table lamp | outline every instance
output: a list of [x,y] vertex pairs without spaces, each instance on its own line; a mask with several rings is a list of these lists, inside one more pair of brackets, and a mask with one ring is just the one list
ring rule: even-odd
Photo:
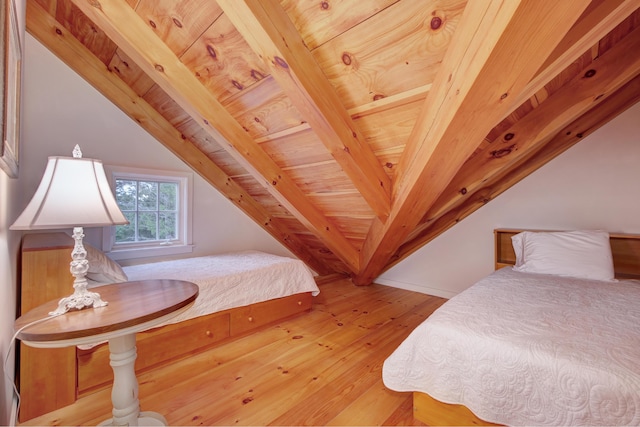
[[43,177],[33,197],[25,209],[9,229],[16,230],[33,230],[56,229],[73,227],[73,238],[75,242],[71,255],[70,271],[75,278],[73,286],[74,290],[73,294],[60,300],[57,309],[49,314],[54,315],[62,314],[72,309],[95,308],[107,305],[100,297],[98,293],[88,291],[86,275],[89,268],[89,262],[86,258],[87,253],[83,245],[83,227],[100,227],[129,223],[118,207],[100,160],[84,158],[77,144],[73,151],[73,157],[49,157]]

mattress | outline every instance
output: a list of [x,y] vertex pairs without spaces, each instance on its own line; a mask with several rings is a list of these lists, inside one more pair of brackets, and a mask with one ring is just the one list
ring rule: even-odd
[[448,301],[419,326],[410,335],[383,363],[383,381],[391,390],[423,392],[442,402],[464,405],[485,421],[512,425],[640,425],[640,283],[633,281],[606,282],[537,274],[516,272],[509,268],[502,268]]

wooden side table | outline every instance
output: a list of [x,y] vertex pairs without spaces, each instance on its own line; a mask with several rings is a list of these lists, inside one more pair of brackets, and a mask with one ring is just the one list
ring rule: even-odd
[[110,361],[114,374],[114,381],[112,391],[113,417],[100,425],[167,425],[166,421],[162,415],[154,412],[140,412],[138,393],[138,384],[134,367],[136,356],[135,333],[156,326],[186,310],[193,304],[199,292],[198,286],[190,282],[175,280],[146,280],[121,283],[93,288],[109,305],[99,308],[92,308],[69,312],[32,325],[30,323],[49,317],[48,313],[57,307],[58,300],[51,301],[31,310],[16,320],[14,326],[15,332],[29,324],[17,336],[24,343],[32,347],[53,348],[90,344],[109,340]]

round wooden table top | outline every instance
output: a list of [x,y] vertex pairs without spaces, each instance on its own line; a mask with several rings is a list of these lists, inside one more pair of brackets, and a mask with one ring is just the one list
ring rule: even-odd
[[199,292],[198,286],[190,282],[177,280],[145,280],[119,283],[92,288],[88,291],[99,293],[102,300],[109,304],[104,307],[73,310],[61,315],[50,317],[48,313],[56,309],[59,300],[53,300],[31,310],[16,320],[14,324],[15,332],[35,321],[51,317],[47,320],[27,327],[18,334],[19,340],[37,343],[79,339],[87,337],[102,336],[108,338],[111,333],[122,331],[137,332],[136,327],[149,324],[185,309],[194,302]]

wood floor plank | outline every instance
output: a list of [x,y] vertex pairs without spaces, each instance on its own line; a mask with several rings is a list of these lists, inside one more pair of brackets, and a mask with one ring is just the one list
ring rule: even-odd
[[[320,285],[321,293],[314,300],[314,308],[310,313],[288,320],[165,366],[142,373],[138,377],[141,409],[163,413],[170,425],[423,425],[413,419],[411,393],[396,393],[385,388],[381,379],[382,364],[386,358],[413,329],[443,303],[444,299],[380,285],[357,287],[347,280],[339,280]],[[69,406],[29,421],[21,425],[92,425],[110,417],[109,390],[104,390],[86,396]]]
[[334,418],[325,425],[332,426],[355,425],[351,414],[358,413],[360,417],[356,421],[357,425],[368,426],[387,425],[385,423],[398,407],[402,405],[406,399],[404,395],[399,393],[395,393],[386,388],[380,378],[373,386],[359,396]]
[[[381,376],[382,365],[385,359],[401,342],[400,336],[404,336],[406,327],[401,322],[402,315],[397,324],[390,324],[383,328],[379,328],[360,339],[351,343],[348,347],[353,349],[355,362],[344,363],[350,365],[343,375],[338,376],[312,396],[301,401],[290,409],[285,415],[273,421],[271,425],[325,425],[342,411],[346,410],[348,404],[373,385]],[[411,316],[408,312],[406,316]]]

